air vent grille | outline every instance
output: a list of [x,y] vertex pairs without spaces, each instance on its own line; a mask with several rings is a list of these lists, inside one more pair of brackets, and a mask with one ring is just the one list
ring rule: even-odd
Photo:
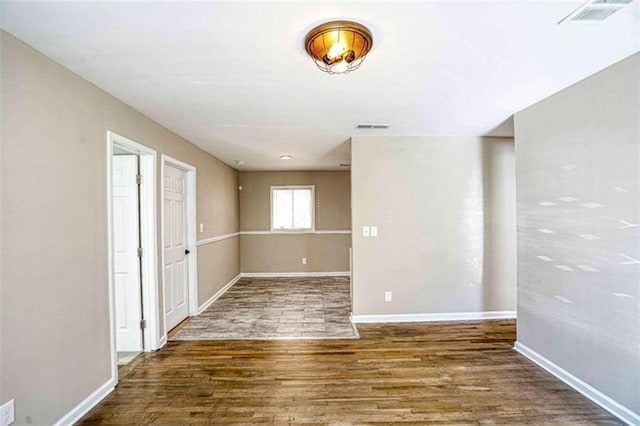
[[591,3],[594,5],[616,5],[623,6],[631,3],[634,0],[595,0]]
[[570,19],[573,21],[582,21],[586,20],[591,21],[600,21],[605,19],[614,13],[619,9],[617,8],[593,8],[589,7],[580,11]]
[[361,129],[378,130],[382,130],[387,129],[391,126],[388,124],[358,124],[357,126],[356,124],[356,129]]
[[560,21],[559,24],[568,21],[600,21],[604,20],[616,12],[620,10],[632,2],[634,0],[591,0],[574,11]]

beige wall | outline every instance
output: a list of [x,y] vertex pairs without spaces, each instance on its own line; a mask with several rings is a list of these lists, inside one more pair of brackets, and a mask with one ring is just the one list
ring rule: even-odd
[[635,418],[628,417],[629,424],[640,424],[640,263],[640,147],[640,54],[636,54],[516,114],[518,245],[518,342],[561,367],[635,413]]
[[270,231],[270,187],[281,185],[315,185],[316,230],[350,230],[350,172],[315,171],[301,172],[240,172],[240,184],[244,188],[240,193],[240,226],[242,231]]
[[[495,138],[376,137],[354,137],[352,141],[353,311],[355,315],[452,313],[515,310],[515,225],[514,140]],[[361,235],[364,225],[378,227],[378,238],[366,238]],[[392,302],[384,302],[384,292],[392,291]]]
[[[344,272],[349,271],[349,249],[351,237],[349,234],[303,234],[299,235],[283,234],[274,234],[262,235],[241,235],[241,255],[243,272]],[[307,264],[303,265],[301,261],[302,256],[307,258]]]
[[235,237],[199,246],[197,252],[198,274],[198,305],[201,306],[212,296],[239,274],[241,270],[240,265],[240,237]]
[[[16,398],[16,423],[52,424],[84,399],[110,378],[110,354],[107,267],[106,141],[106,132],[110,130],[197,167],[197,222],[205,224],[205,232],[197,236],[201,239],[238,231],[237,172],[203,151],[67,70],[6,33],[2,31],[2,242],[2,284],[0,393],[4,399]],[[239,271],[238,238],[199,250],[199,300],[205,300]]]
[[[350,231],[350,172],[244,172],[240,174],[240,184],[244,188],[240,192],[240,227],[243,232],[270,231],[270,186],[275,185],[315,185],[315,231]],[[257,235],[241,235],[241,259],[243,272],[341,272],[349,270],[348,250],[350,243],[349,234],[306,234],[298,235],[276,234],[261,234]],[[307,257],[307,265],[302,264],[302,257]]]
[[[196,147],[197,152],[191,155],[193,160],[184,160],[197,167],[197,205],[196,222],[198,226],[196,237],[197,241],[238,232],[239,228],[238,172]],[[240,273],[240,238],[236,236],[229,239],[197,246],[198,282],[198,304],[201,305]],[[203,224],[205,232],[199,232],[199,224]]]

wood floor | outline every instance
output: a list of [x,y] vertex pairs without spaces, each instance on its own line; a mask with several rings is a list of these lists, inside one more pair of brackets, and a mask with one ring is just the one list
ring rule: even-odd
[[121,382],[115,391],[82,419],[81,423],[136,424],[149,423],[172,424],[334,423],[347,424],[413,422],[423,424],[620,424],[615,418],[512,350],[515,337],[515,320],[498,321],[378,325],[359,325],[361,339],[288,341],[205,341],[169,342],[166,347],[146,359]]

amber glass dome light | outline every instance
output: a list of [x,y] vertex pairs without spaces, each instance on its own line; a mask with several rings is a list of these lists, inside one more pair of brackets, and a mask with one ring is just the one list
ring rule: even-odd
[[348,73],[358,68],[373,45],[373,38],[371,32],[364,26],[358,23],[349,21],[332,21],[321,24],[310,31],[305,38],[305,48],[320,70],[332,74],[339,74]]

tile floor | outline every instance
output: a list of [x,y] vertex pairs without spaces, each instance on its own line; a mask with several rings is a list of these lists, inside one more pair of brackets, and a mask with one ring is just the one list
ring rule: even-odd
[[332,339],[359,338],[357,330],[349,318],[351,307],[349,277],[320,277],[318,278],[271,278],[267,279],[243,278],[199,316],[193,318],[169,340],[271,339]]

